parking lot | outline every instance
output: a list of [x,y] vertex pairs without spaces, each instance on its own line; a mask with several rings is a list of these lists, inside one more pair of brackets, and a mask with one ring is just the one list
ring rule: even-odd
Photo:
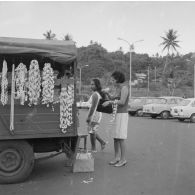
[[[108,142],[107,146],[103,152],[100,151],[100,147],[98,147],[98,152],[94,154],[95,160],[95,171],[91,173],[72,173],[69,167],[65,167],[65,156],[61,155],[55,158],[40,162],[37,162],[35,167],[29,179],[24,183],[8,185],[0,185],[0,194],[5,195],[54,195],[83,195],[87,194],[100,195],[183,195],[195,195],[195,124],[188,121],[180,122],[175,119],[161,120],[163,119],[152,119],[148,117],[129,117],[129,129],[127,142],[127,157],[128,163],[125,167],[118,168],[108,165],[109,160],[113,157],[113,143],[110,134],[112,129],[108,122],[112,117],[104,115],[99,132],[101,136]],[[85,117],[87,111],[80,111],[80,131],[84,133],[86,130]],[[88,137],[88,148],[90,148],[89,139]]]

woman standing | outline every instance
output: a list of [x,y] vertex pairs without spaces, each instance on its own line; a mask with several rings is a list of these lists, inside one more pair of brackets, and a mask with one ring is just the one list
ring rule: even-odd
[[125,158],[125,149],[126,151],[125,140],[127,139],[128,119],[128,110],[129,90],[129,86],[125,81],[125,77],[123,73],[119,71],[115,71],[111,76],[111,82],[115,88],[115,94],[111,96],[110,97],[111,100],[104,103],[103,106],[107,106],[109,104],[116,104],[117,106],[117,111],[115,120],[115,126],[113,130],[114,148],[115,154],[115,158],[108,164],[118,167],[124,166],[127,162]]
[[100,142],[101,146],[101,150],[103,150],[105,148],[106,142],[102,139],[100,137],[97,132],[102,117],[102,113],[96,111],[97,107],[98,104],[100,99],[102,98],[103,94],[101,90],[102,90],[101,85],[99,79],[92,79],[91,84],[91,89],[93,92],[90,98],[91,107],[90,107],[88,115],[86,122],[88,123],[88,129],[90,136],[91,144],[91,148],[93,152],[96,152],[96,139]]

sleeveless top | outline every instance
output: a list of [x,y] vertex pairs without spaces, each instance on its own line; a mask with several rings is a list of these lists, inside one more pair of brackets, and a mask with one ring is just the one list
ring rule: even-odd
[[127,97],[124,105],[118,105],[117,109],[117,113],[128,113],[128,109],[129,95],[129,85],[125,84],[127,85],[124,85],[121,87],[120,94],[121,97],[121,91],[124,86],[126,86],[128,89],[128,96]]
[[[94,92],[91,96],[89,100],[89,103],[92,104],[92,96],[95,94],[99,95],[98,96],[98,101],[96,106],[95,109],[94,114],[93,112],[91,122],[98,123],[100,123],[102,117],[102,113],[97,111],[96,111],[98,103],[99,103],[99,101],[101,98],[100,94],[98,92]],[[89,113],[91,108],[90,106]]]

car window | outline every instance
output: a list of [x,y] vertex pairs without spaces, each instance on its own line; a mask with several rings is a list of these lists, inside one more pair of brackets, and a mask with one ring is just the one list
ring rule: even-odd
[[153,99],[146,99],[146,103],[148,104],[153,103]]
[[138,99],[140,98],[136,99],[132,102],[138,104],[141,103],[142,103],[146,100],[142,99]]
[[175,99],[177,104],[179,104],[184,100],[180,98],[179,98],[177,99]]
[[79,101],[83,102],[87,102],[89,100],[89,96],[84,94],[81,94],[77,96],[77,103]]
[[168,101],[164,98],[158,98],[160,99],[157,99],[156,98],[155,103],[160,104],[166,104],[167,102]]
[[129,100],[129,104],[130,103],[134,102],[135,98],[130,98]]
[[154,103],[158,103],[159,102],[159,98],[149,98],[151,99],[146,99],[146,103],[149,104]]
[[191,104],[192,107],[195,107],[195,102],[194,100]]
[[176,99],[168,99],[167,102],[169,104],[176,104]]
[[183,100],[179,102],[179,106],[186,106],[192,101],[188,100]]

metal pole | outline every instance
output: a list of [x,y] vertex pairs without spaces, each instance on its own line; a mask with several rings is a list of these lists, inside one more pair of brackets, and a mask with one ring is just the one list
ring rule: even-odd
[[79,94],[81,94],[81,70],[82,68],[80,66],[80,83]]
[[194,99],[195,97],[195,63],[194,65]]
[[156,83],[156,65],[155,67],[155,85]]
[[131,98],[132,91],[131,90],[131,78],[132,74],[131,76],[132,69],[131,71],[132,67],[131,69],[132,63],[132,53],[130,52],[134,49],[133,45],[134,46],[133,44],[139,42],[143,41],[144,40],[139,40],[134,42],[131,44],[126,40],[119,37],[118,36],[118,40],[121,40],[126,42],[129,46],[129,50],[130,54],[129,53],[130,57],[130,60],[129,58],[130,62],[129,61],[130,65],[129,70],[130,70],[129,77],[129,86],[130,84],[129,88],[130,86],[129,97]]
[[130,52],[129,50],[130,54],[130,63],[129,72],[130,70],[129,75],[129,96],[131,99],[131,69],[132,63],[131,65],[132,61],[132,57],[131,48],[131,44],[130,47]]
[[148,68],[148,94],[146,95],[149,95],[149,65]]

